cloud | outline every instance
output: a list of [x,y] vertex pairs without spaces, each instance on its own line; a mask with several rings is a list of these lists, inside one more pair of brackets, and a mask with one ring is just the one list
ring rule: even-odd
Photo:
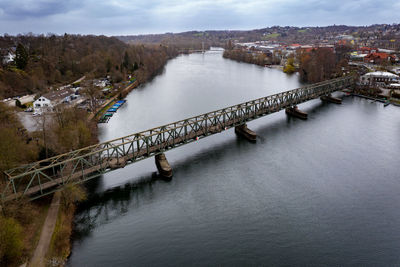
[[5,16],[9,18],[21,19],[32,18],[38,18],[57,14],[61,14],[80,7],[80,1],[74,0],[61,0],[63,1],[55,0],[0,0],[0,8]]
[[376,0],[338,0],[334,1],[312,0],[0,0],[0,33],[7,32],[13,34],[27,32],[42,33],[51,32],[60,33],[105,34],[109,35],[169,32],[176,32],[190,30],[235,29],[248,29],[266,27],[276,25],[290,25],[307,26],[340,24],[363,25],[378,23],[391,23],[398,22],[400,7],[398,0],[388,0],[382,1],[377,4]]

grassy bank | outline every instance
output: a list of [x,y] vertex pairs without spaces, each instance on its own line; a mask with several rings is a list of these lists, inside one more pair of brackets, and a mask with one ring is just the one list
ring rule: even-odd
[[62,266],[65,264],[66,260],[70,253],[70,249],[71,247],[70,242],[70,238],[72,231],[72,227],[74,216],[75,209],[75,205],[71,205],[68,209],[66,206],[62,205],[58,215],[57,222],[53,234],[50,245],[49,250],[46,256],[46,261],[49,265],[54,266]]
[[3,208],[2,214],[0,216],[0,266],[19,266],[24,263],[29,261],[33,254],[39,240],[43,224],[46,218],[50,202],[50,198],[44,198],[34,202],[29,202],[26,200],[22,200],[8,203]]
[[61,204],[55,228],[51,240],[49,249],[46,255],[46,261],[48,265],[53,266],[63,266],[71,252],[71,236],[73,227],[73,223],[74,215],[76,207],[76,203],[85,199],[86,199],[86,194],[84,189],[82,185],[73,185],[75,186],[68,185],[61,193]]

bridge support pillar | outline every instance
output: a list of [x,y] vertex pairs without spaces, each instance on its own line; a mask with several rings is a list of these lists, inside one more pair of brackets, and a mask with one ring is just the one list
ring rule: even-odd
[[155,157],[155,162],[158,170],[161,176],[168,178],[171,178],[172,176],[172,169],[168,162],[164,153],[160,153],[162,154],[157,154]]
[[320,97],[321,100],[327,102],[338,104],[341,104],[342,103],[342,99],[334,97],[330,94],[329,95],[323,96]]
[[122,157],[118,159],[117,158],[113,158],[109,163],[110,168],[113,169],[124,168],[126,166],[126,162],[125,158]]
[[256,141],[257,134],[253,131],[247,128],[247,124],[241,124],[243,125],[236,126],[235,129],[235,133],[246,138],[248,140],[254,142]]
[[299,110],[297,106],[293,106],[295,107],[290,107],[285,109],[286,114],[291,116],[299,118],[305,120],[308,118],[308,114],[306,112]]

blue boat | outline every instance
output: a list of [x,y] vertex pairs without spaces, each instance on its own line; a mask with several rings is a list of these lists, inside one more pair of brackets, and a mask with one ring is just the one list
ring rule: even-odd
[[121,104],[121,105],[125,103],[127,101],[125,100],[120,100],[115,103],[120,104]]
[[115,112],[118,110],[114,108],[111,108],[106,111],[108,112]]

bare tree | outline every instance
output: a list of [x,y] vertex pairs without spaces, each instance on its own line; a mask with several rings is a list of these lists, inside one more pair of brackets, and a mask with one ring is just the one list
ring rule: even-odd
[[99,98],[101,94],[99,89],[100,88],[91,84],[90,85],[86,87],[83,91],[83,96],[84,94],[87,98],[89,105],[90,110],[93,112],[95,112],[99,104]]
[[45,156],[47,159],[49,155],[50,137],[50,131],[49,129],[51,121],[51,117],[50,119],[51,114],[47,112],[41,112],[43,113],[36,117],[36,126],[37,130],[41,133],[41,137],[43,142],[43,144],[45,151]]

